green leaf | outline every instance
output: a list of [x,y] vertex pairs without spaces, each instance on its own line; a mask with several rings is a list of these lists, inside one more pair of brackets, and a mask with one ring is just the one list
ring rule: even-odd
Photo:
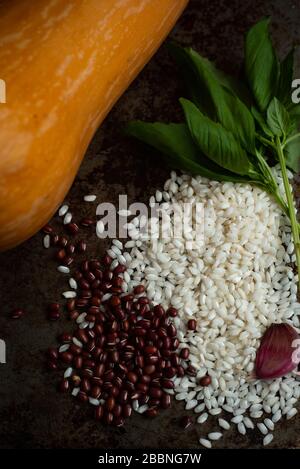
[[285,136],[289,133],[290,129],[290,124],[291,124],[289,115],[286,109],[278,99],[275,96],[270,103],[267,110],[267,122],[269,127],[275,136]]
[[201,113],[201,112],[191,101],[181,98],[180,102],[183,108],[189,129],[194,140],[205,155],[220,166],[228,170],[241,175],[252,175],[253,168],[248,158],[246,153],[242,148],[231,132],[227,130],[219,124],[212,121]]
[[284,149],[284,153],[286,161],[286,163],[290,170],[291,170],[297,174],[300,170],[300,138],[297,138],[286,145]]
[[133,121],[128,124],[125,129],[126,134],[137,138],[163,152],[171,156],[176,156],[180,155],[185,158],[190,160],[197,161],[199,151],[192,139],[186,125],[182,124],[147,123],[142,121]]
[[172,41],[168,45],[168,50],[178,65],[186,87],[189,98],[197,105],[200,110],[214,120],[216,119],[216,112],[214,104],[206,87],[206,84],[202,77],[198,72],[197,67],[193,58],[193,49],[180,47]]
[[250,87],[260,110],[265,111],[277,88],[279,72],[279,66],[277,57],[268,30],[270,20],[267,18],[260,21],[252,27],[246,35],[245,48],[245,66],[246,76]]
[[277,98],[283,103],[287,105],[291,103],[292,84],[294,69],[294,49],[292,49],[287,55],[280,65],[280,74],[277,93],[276,94]]
[[215,90],[214,94],[216,102],[220,98],[220,104],[217,110],[218,117],[220,122],[224,128],[232,132],[232,133],[244,148],[250,152],[254,153],[255,149],[255,126],[253,117],[247,107],[237,98],[228,91],[229,90],[224,89],[222,94]]
[[240,176],[229,172],[218,166],[201,154],[193,140],[186,125],[182,124],[147,123],[140,121],[134,121],[129,123],[125,129],[125,133],[136,138],[162,152],[165,156],[167,161],[171,167],[183,170],[195,175],[199,174],[209,179],[221,181],[241,182],[250,181],[249,178]]
[[201,111],[208,114],[214,120],[215,114],[220,122],[226,129],[231,131],[245,148],[254,153],[255,149],[255,129],[253,117],[244,103],[230,91],[227,80],[208,60],[202,57],[192,49],[183,49],[175,47],[177,58],[180,56],[182,60],[184,59],[194,71],[197,75],[197,84],[202,87],[202,95],[208,96],[215,109],[214,115],[211,110],[211,103],[209,106],[209,112],[207,112],[207,107],[201,103],[199,106],[200,96],[196,100],[192,99]]
[[293,105],[288,107],[289,114],[292,121],[293,121],[298,125],[300,121],[300,104],[293,104]]
[[251,110],[253,116],[255,120],[258,124],[260,128],[264,133],[266,136],[273,137],[273,133],[272,132],[269,128],[262,114],[254,107],[252,107]]
[[[203,109],[202,104],[198,105],[203,99],[203,80],[197,68],[197,61],[202,59],[211,72],[218,80],[220,84],[246,104],[250,106],[252,103],[252,98],[248,88],[240,81],[234,77],[226,74],[220,70],[210,61],[204,58],[192,48],[184,48],[174,42],[168,42],[167,48],[179,67],[180,71],[183,76],[192,101],[204,112],[213,117],[214,113],[209,112],[210,110]],[[210,101],[210,107],[214,105],[210,99]]]

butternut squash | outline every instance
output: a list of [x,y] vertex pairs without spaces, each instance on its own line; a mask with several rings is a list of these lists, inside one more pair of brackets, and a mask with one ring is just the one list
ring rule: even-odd
[[0,0],[0,78],[6,84],[6,103],[0,103],[0,251],[15,246],[37,232],[52,216],[70,188],[88,145],[95,131],[118,98],[153,54],[169,32],[189,0]]

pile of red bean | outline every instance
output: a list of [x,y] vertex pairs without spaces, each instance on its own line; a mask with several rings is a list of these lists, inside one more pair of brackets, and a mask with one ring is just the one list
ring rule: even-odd
[[[175,387],[172,378],[186,374],[196,375],[193,366],[183,367],[181,363],[189,358],[189,350],[185,348],[178,351],[179,342],[176,329],[171,318],[177,315],[177,310],[171,307],[166,312],[160,304],[153,307],[145,294],[144,285],[138,285],[132,293],[126,294],[122,290],[124,266],[119,265],[111,271],[110,267],[112,260],[108,255],[101,260],[83,261],[79,270],[72,274],[78,285],[76,298],[67,300],[67,308],[70,319],[77,321],[77,328],[73,334],[64,333],[59,337],[60,347],[49,349],[47,353],[49,369],[57,369],[61,364],[66,368],[64,378],[59,385],[60,391],[65,392],[71,391],[76,398],[95,406],[95,418],[109,424],[122,426],[126,418],[130,417],[135,402],[137,406],[144,406],[146,416],[153,417],[157,415],[160,409],[165,409],[171,406],[171,396],[167,392]],[[55,303],[49,306],[50,319],[56,319],[60,309],[59,304]]]

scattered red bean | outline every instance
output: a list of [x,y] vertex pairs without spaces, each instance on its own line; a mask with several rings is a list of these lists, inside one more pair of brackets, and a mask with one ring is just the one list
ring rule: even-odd
[[119,416],[113,419],[115,420],[113,422],[116,427],[120,427],[124,425],[125,421],[125,419],[123,417]]
[[112,259],[109,255],[105,255],[103,259],[102,260],[103,265],[105,266],[109,266],[111,264],[112,260]]
[[83,241],[82,240],[80,241],[76,244],[76,250],[81,253],[85,252],[87,248],[87,244]]
[[69,299],[68,298],[66,305],[68,311],[70,312],[74,310],[75,308],[75,299],[73,298]]
[[81,225],[85,227],[88,227],[95,224],[95,220],[94,220],[90,218],[83,218],[80,222]]
[[97,406],[95,410],[94,416],[96,420],[101,420],[103,418],[104,412],[103,406]]
[[69,381],[67,379],[63,379],[59,385],[59,388],[60,392],[67,392],[69,389]]
[[[160,305],[153,307],[145,292],[145,287],[141,285],[136,286],[133,292],[124,295],[122,289],[124,280],[122,274],[127,270],[123,264],[111,269],[112,258],[107,255],[100,260],[96,259],[81,261],[80,268],[71,274],[77,283],[77,297],[66,301],[66,307],[70,319],[77,320],[82,312],[85,312],[84,322],[80,322],[73,334],[63,333],[58,337],[61,344],[70,344],[68,349],[59,353],[54,347],[47,352],[47,365],[49,369],[56,369],[63,364],[64,368],[72,367],[71,377],[62,379],[59,385],[60,392],[67,392],[75,387],[80,389],[77,395],[78,401],[87,402],[92,399],[101,399],[102,404],[95,408],[95,419],[100,420],[109,425],[122,426],[132,412],[132,402],[137,400],[140,405],[149,404],[145,416],[154,417],[159,413],[159,409],[168,409],[171,404],[171,396],[167,393],[167,389],[174,389],[172,378],[184,375],[185,371],[181,362],[189,357],[189,349],[178,350],[179,344],[176,328],[172,322],[172,318],[177,316],[177,310],[171,307],[166,310]],[[81,240],[74,245],[65,237],[58,237],[54,244],[59,246],[55,256],[61,264],[70,265],[74,260],[73,256],[86,250],[86,243]],[[49,319],[58,319],[61,311],[58,302],[48,306]],[[80,230],[74,222],[65,226],[71,235],[75,235]],[[83,219],[80,224],[85,227],[94,224],[93,220]],[[187,367],[187,374],[195,376],[196,371],[191,365]],[[101,300],[107,293],[111,295],[107,301]],[[191,330],[191,319],[187,325]]]
[[199,381],[199,384],[204,387],[209,386],[211,383],[211,377],[208,375],[203,376]]
[[188,322],[188,329],[191,330],[196,330],[197,326],[197,324],[196,320],[192,319],[191,318]]
[[46,234],[52,234],[54,230],[53,229],[48,223],[47,225],[45,225],[42,229],[42,231]]
[[170,407],[171,405],[171,396],[168,394],[164,393],[161,399],[161,400],[160,404],[163,409],[166,409]]
[[186,373],[190,376],[196,376],[197,373],[196,370],[193,366],[189,365],[186,370]]
[[86,393],[84,391],[80,391],[77,396],[78,400],[80,400],[82,402],[86,402],[88,401],[88,397]]
[[113,396],[109,397],[106,401],[106,406],[107,410],[111,412],[113,409],[115,405],[115,398]]
[[75,250],[75,245],[73,244],[68,244],[68,246],[66,248],[66,252],[69,254],[74,254]]
[[132,412],[132,408],[130,404],[125,404],[123,407],[123,416],[127,418],[131,416]]
[[51,359],[52,359],[56,360],[58,357],[58,352],[57,348],[53,347],[52,347],[47,350],[47,356]]
[[107,412],[104,416],[105,420],[105,423],[108,425],[112,424],[113,420],[113,414],[111,412]]
[[154,312],[156,316],[160,318],[164,316],[165,312],[163,307],[160,305],[156,305],[154,308]]
[[50,370],[55,370],[58,368],[58,364],[57,361],[51,360],[50,359],[47,363],[47,368]]
[[68,333],[62,333],[58,338],[59,342],[64,344],[69,343],[72,341],[72,335]]
[[68,231],[71,235],[76,235],[78,233],[79,229],[78,225],[75,223],[67,223],[69,224],[65,225]]
[[60,318],[60,314],[59,311],[54,311],[52,310],[48,312],[48,319],[52,321],[55,321],[59,319]]
[[62,264],[66,266],[70,266],[73,263],[74,259],[72,256],[67,256],[63,258],[62,263]]
[[48,311],[59,311],[60,309],[60,304],[58,303],[50,303],[48,306]]
[[184,429],[186,429],[191,426],[192,422],[192,419],[188,416],[184,416],[180,421],[180,426]]
[[51,244],[52,246],[56,246],[59,240],[59,236],[57,234],[53,233],[49,236],[51,236]]
[[73,358],[73,357],[72,353],[65,351],[67,352],[63,352],[60,354],[60,358],[63,362],[68,364],[72,362]]
[[50,303],[48,306],[48,319],[52,321],[55,321],[59,319],[60,317],[60,307],[59,303]]
[[173,308],[175,307],[171,307],[167,310],[167,314],[172,317],[176,317],[178,313],[177,309]]
[[183,348],[180,353],[180,357],[183,359],[188,359],[189,355],[189,349],[187,348]]
[[134,294],[138,295],[145,292],[145,287],[143,285],[139,285],[135,287],[134,290]]
[[117,296],[112,296],[110,300],[110,304],[114,307],[119,306],[121,303],[121,301],[119,297]]
[[158,412],[158,411],[157,407],[150,407],[150,408],[146,410],[145,415],[148,417],[152,418],[157,416]]
[[67,246],[68,242],[68,239],[64,236],[60,236],[57,243],[59,246],[63,248]]

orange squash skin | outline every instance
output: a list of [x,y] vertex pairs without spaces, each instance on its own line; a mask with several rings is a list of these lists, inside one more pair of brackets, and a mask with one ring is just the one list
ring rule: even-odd
[[189,0],[31,0],[0,0],[0,78],[6,82],[6,104],[0,104],[0,251],[15,246],[33,235],[51,218],[71,186],[92,136],[112,106],[151,57],[173,26]]

